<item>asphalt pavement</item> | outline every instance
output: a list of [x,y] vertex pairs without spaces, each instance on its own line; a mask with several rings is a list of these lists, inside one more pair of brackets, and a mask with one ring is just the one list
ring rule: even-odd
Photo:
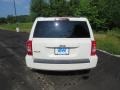
[[49,71],[33,70],[28,69],[25,64],[25,59],[24,59],[26,52],[25,46],[25,42],[28,38],[29,33],[20,32],[20,33],[4,30],[0,30],[0,90],[120,90],[120,58],[103,53],[104,52],[97,51],[97,54],[99,58],[97,67],[91,70],[89,74],[89,77],[86,73],[86,71],[82,71],[62,72],[53,72]]

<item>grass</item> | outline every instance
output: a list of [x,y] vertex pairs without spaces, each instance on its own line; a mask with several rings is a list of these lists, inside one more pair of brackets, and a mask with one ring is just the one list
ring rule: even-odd
[[[28,23],[18,23],[18,27],[19,27],[21,32],[29,32],[30,31],[32,26],[32,22]],[[17,24],[2,24],[1,26],[0,24],[0,29],[8,30],[15,31],[16,29]]]
[[120,30],[118,31],[117,32],[114,28],[114,31],[109,31],[105,33],[96,33],[95,36],[97,43],[97,48],[107,51],[113,54],[117,54],[120,55]]
[[[117,54],[120,55],[120,29],[113,29],[113,30],[105,32],[99,32],[94,34],[95,36],[95,38],[97,42],[97,48],[100,49],[107,51],[113,54]],[[31,30],[32,24],[33,23],[19,23],[18,25],[20,29],[21,32],[29,32]],[[9,30],[15,31],[16,27],[16,24],[2,24],[4,25],[0,25],[0,29]]]

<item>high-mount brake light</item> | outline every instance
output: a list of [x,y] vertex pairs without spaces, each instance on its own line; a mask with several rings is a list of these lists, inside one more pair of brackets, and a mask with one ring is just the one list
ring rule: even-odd
[[62,21],[63,20],[68,21],[70,20],[66,17],[59,17],[55,18],[55,21]]

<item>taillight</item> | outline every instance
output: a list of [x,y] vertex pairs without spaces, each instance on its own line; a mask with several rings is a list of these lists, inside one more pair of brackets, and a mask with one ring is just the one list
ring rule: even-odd
[[91,56],[97,55],[96,54],[96,41],[91,41]]
[[26,42],[27,53],[28,55],[32,55],[32,42],[33,41],[29,40]]

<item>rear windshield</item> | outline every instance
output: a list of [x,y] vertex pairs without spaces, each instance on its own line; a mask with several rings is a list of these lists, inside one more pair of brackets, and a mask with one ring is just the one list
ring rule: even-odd
[[36,25],[33,37],[37,38],[41,37],[39,38],[89,38],[90,36],[89,30],[86,22],[84,21],[70,21],[64,20],[66,21],[38,21]]

